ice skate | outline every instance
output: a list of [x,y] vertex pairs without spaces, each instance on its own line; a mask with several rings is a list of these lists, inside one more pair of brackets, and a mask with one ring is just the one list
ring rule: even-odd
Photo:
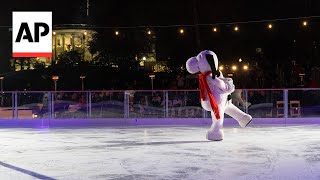
[[238,119],[239,125],[243,128],[247,127],[252,121],[252,119],[251,115],[247,114],[242,117],[243,118]]
[[224,137],[224,133],[222,129],[222,128],[219,127],[219,122],[218,122],[212,127],[211,127],[207,133],[207,136],[206,136],[208,140],[217,141],[222,141]]
[[224,135],[223,130],[211,131],[210,129],[207,133],[207,139],[213,141],[222,141],[224,137]]

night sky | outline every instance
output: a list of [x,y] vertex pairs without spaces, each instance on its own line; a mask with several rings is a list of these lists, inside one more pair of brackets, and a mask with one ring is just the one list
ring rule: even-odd
[[[8,48],[8,29],[11,25],[12,17],[12,11],[53,11],[53,24],[68,24],[89,23],[99,27],[124,27],[147,26],[190,25],[195,23],[194,5],[197,7],[198,24],[209,24],[272,19],[279,19],[312,16],[316,16],[320,15],[320,1],[312,0],[290,1],[236,1],[192,0],[162,0],[158,1],[134,0],[91,0],[90,15],[89,19],[85,18],[85,12],[86,0],[45,0],[11,0],[2,2],[0,9],[0,52],[5,52]],[[216,35],[212,35],[211,26],[200,26],[201,49],[210,49],[218,52],[220,59],[224,59],[227,61],[232,58],[251,56],[257,47],[265,48],[269,55],[269,59],[276,59],[273,61],[288,61],[286,55],[300,49],[304,49],[302,53],[296,56],[301,57],[310,56],[310,50],[315,44],[318,45],[320,37],[318,29],[320,29],[320,17],[315,20],[312,18],[310,29],[304,32],[299,28],[299,21],[290,21],[282,22],[276,26],[272,34],[268,32],[263,24],[254,23],[240,25],[241,31],[238,36],[231,33],[232,26],[220,26],[222,32]],[[189,46],[195,46],[195,41],[187,41],[174,43],[177,39],[171,38],[177,35],[169,34],[170,28],[162,28],[168,31],[168,36],[162,37],[163,44],[173,45],[166,48],[173,50],[166,52],[160,48],[159,52],[166,56],[176,54],[178,58],[185,59],[196,52],[193,47],[188,49]],[[5,53],[0,53],[0,60],[6,59]],[[188,38],[195,38],[194,30]],[[293,41],[299,42],[292,46]],[[163,40],[168,39],[172,41],[167,42]],[[187,55],[184,51],[188,51]],[[178,56],[182,54],[185,56]]]
[[[194,0],[163,0],[159,1],[145,0],[91,0],[91,14],[96,24],[103,25],[125,26],[130,25],[157,25],[180,24],[188,24],[193,23],[193,10]],[[267,19],[320,15],[320,2],[315,0],[287,1],[280,1],[276,0],[266,1],[225,1],[203,0],[197,0],[197,4],[199,11],[199,23],[210,23],[225,22],[242,21]],[[51,0],[11,0],[2,2],[0,9],[0,25],[4,26],[11,25],[11,15],[12,11],[17,10],[35,11],[46,10],[53,11],[53,18],[54,24],[71,23],[77,23],[81,22],[81,9],[85,8],[86,0]]]

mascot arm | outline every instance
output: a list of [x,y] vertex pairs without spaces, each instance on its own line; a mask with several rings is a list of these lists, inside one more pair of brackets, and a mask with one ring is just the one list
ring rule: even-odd
[[213,82],[214,86],[221,90],[222,92],[227,93],[232,93],[234,90],[234,86],[232,82],[230,84],[216,77],[216,78],[213,79]]

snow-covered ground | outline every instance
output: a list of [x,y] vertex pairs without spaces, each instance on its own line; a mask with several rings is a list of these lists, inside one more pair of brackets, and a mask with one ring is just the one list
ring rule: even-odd
[[205,135],[208,127],[202,126],[195,127],[187,126],[144,126],[64,129],[60,128],[42,129],[12,128],[0,129],[0,179],[65,179],[69,180],[78,179],[135,179],[139,180],[148,179],[154,180],[161,179],[183,179],[208,180],[212,179],[223,180],[245,180],[272,179],[281,180],[285,179],[292,180],[320,180],[320,125],[252,125],[244,129],[234,126],[225,127],[225,140],[218,142],[207,141]]

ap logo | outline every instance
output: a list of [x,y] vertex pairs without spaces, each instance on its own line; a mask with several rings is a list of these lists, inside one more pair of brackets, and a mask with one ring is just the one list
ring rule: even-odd
[[52,57],[52,12],[20,12],[13,12],[12,17],[13,15],[12,30],[12,57]]

